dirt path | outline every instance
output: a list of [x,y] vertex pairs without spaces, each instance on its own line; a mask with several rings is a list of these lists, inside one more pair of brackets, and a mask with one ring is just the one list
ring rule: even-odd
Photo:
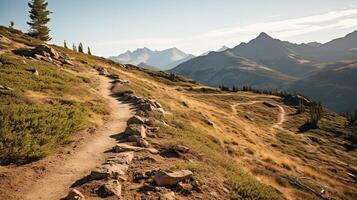
[[[275,128],[282,128],[282,125],[286,119],[285,117],[286,115],[285,109],[280,105],[276,104],[272,104],[279,108],[278,122],[273,125],[272,127]],[[232,110],[235,115],[237,112],[237,111],[236,107],[242,105],[250,105],[258,103],[262,103],[265,101],[249,101],[251,102],[238,103],[231,105]]]
[[123,132],[126,126],[126,122],[133,114],[130,106],[126,104],[123,104],[111,96],[110,88],[111,86],[110,79],[100,76],[100,87],[99,91],[102,96],[106,98],[111,111],[112,111],[110,118],[104,126],[99,128],[93,136],[84,140],[82,145],[72,154],[61,163],[58,163],[57,167],[49,170],[45,176],[34,184],[29,187],[24,197],[25,200],[57,200],[66,195],[71,185],[77,180],[89,174],[90,170],[100,165],[105,160],[106,156],[104,152],[114,146],[116,142],[111,136]]

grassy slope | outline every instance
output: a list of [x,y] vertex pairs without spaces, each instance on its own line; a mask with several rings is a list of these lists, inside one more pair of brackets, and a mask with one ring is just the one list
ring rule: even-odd
[[[9,46],[9,41],[2,40],[0,60],[2,64],[0,67],[0,85],[12,88],[12,90],[1,90],[0,93],[0,157],[2,163],[14,162],[19,163],[25,162],[40,158],[46,155],[52,151],[60,144],[68,142],[72,133],[92,125],[91,121],[97,121],[98,116],[106,113],[104,106],[104,102],[91,91],[91,89],[95,81],[83,76],[73,74],[52,64],[40,61],[27,59],[13,54],[10,50],[17,47],[25,47],[30,44],[38,44],[39,42],[24,35],[17,32],[10,33],[8,29],[0,28],[0,34],[5,36],[12,41]],[[39,73],[39,76],[34,75],[30,70],[37,69]]]
[[[196,176],[208,181],[213,181],[218,186],[224,185],[232,190],[231,199],[315,199],[316,197],[289,184],[283,175],[288,175],[296,177],[306,177],[305,182],[315,188],[323,187],[328,194],[337,198],[353,199],[356,194],[353,190],[354,185],[337,178],[341,177],[346,178],[346,163],[352,166],[356,161],[356,151],[346,151],[343,137],[332,133],[338,131],[344,133],[344,119],[335,115],[326,115],[323,119],[320,129],[301,134],[295,134],[285,130],[277,130],[269,128],[277,119],[278,110],[259,104],[252,106],[237,106],[237,114],[233,115],[231,105],[238,102],[246,102],[259,99],[282,104],[280,100],[272,99],[263,95],[257,97],[253,94],[241,92],[233,95],[223,96],[207,95],[203,94],[193,95],[187,88],[200,86],[184,81],[174,82],[160,72],[150,72],[133,68],[127,69],[118,64],[99,58],[76,53],[62,48],[55,47],[76,60],[76,67],[66,66],[71,69],[71,74],[64,71],[58,72],[62,75],[66,74],[74,79],[70,85],[89,87],[88,83],[83,82],[83,78],[72,75],[79,72],[85,74],[90,69],[85,66],[105,66],[110,71],[119,75],[131,82],[124,88],[116,88],[120,90],[133,90],[137,95],[154,97],[164,106],[167,114],[155,123],[161,127],[160,135],[162,143],[172,144],[181,143],[189,146],[193,155],[193,162],[171,163],[173,169],[182,168],[194,170]],[[67,97],[60,97],[55,89],[40,91],[42,98],[35,98],[35,102],[29,102],[33,106],[40,99],[45,102],[49,99],[53,99],[52,95],[63,100],[72,97],[81,105],[81,94],[73,94],[69,91],[62,92]],[[288,115],[288,120],[284,125],[290,130],[296,132],[298,127],[306,120],[307,114],[299,115]],[[205,124],[205,116],[215,123],[214,127]],[[283,105],[289,114],[294,113],[296,109]],[[318,142],[313,142],[310,137],[318,137]],[[20,99],[27,96],[23,94],[15,99]],[[84,61],[90,64],[80,64]],[[78,87],[71,90],[78,91]],[[56,101],[55,105],[62,105]],[[338,174],[332,172],[338,170]],[[47,105],[53,107],[52,103]],[[27,77],[23,75],[19,77]]]

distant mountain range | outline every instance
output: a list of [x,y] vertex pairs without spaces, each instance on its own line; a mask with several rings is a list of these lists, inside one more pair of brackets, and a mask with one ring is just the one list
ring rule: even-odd
[[211,52],[221,52],[226,50],[229,49],[227,46],[223,45],[222,47],[215,51],[208,51],[206,52],[201,54],[200,56],[204,56],[210,53]]
[[162,70],[167,70],[171,69],[184,62],[194,57],[194,56],[190,54],[186,54],[186,53],[176,48],[172,48],[160,51],[150,49],[145,47],[146,48],[140,48],[133,51],[128,51],[124,53],[117,56],[112,56],[108,58],[116,62],[127,64],[141,65],[141,67],[148,68],[152,68]]
[[[312,97],[316,100],[321,101],[333,110],[340,112],[350,111],[357,108],[357,95],[352,95],[351,93],[357,94],[357,71],[355,59],[357,61],[357,30],[345,36],[323,44],[315,42],[304,44],[297,44],[272,38],[267,33],[262,33],[256,38],[246,43],[242,43],[231,49],[227,49],[221,52],[211,52],[206,55],[199,56],[189,60],[169,71],[185,76],[189,77],[199,82],[210,85],[215,86],[222,84],[229,86],[250,85],[256,88],[263,89],[279,89],[284,90],[297,91]],[[346,62],[338,62],[344,60]]]

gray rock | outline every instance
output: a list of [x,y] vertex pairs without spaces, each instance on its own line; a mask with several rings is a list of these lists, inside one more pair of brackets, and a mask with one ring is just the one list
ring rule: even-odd
[[139,138],[137,141],[137,146],[142,147],[148,147],[149,146],[149,142],[142,138]]
[[187,153],[189,150],[190,149],[186,146],[182,145],[176,145],[172,147],[172,149],[181,153]]
[[168,170],[164,171],[160,171],[156,173],[154,177],[154,181],[158,186],[175,185],[182,181],[191,177],[192,177],[193,173],[189,170],[185,170],[173,171]]
[[141,137],[137,135],[131,135],[129,136],[128,137],[127,141],[130,142],[137,142],[139,138],[140,140]]
[[134,152],[132,151],[127,151],[129,152],[124,152],[117,154],[114,156],[108,158],[106,162],[106,164],[127,164],[127,165],[131,163],[134,157]]
[[74,65],[73,62],[68,59],[63,59],[62,63],[64,64],[73,65]]
[[141,138],[145,138],[146,136],[146,129],[144,125],[140,124],[131,124],[129,125],[128,125],[125,131],[125,134],[132,135],[137,135],[141,137]]
[[131,117],[127,122],[128,125],[133,124],[143,124],[145,123],[145,119],[144,119],[139,116],[135,115],[136,116]]
[[114,195],[118,197],[122,196],[121,195],[121,190],[122,188],[120,182],[116,180],[110,180],[110,181],[103,185],[98,188],[97,192],[101,197],[105,197]]
[[100,75],[108,76],[111,74],[104,68],[99,68],[98,71]]
[[72,189],[65,198],[65,200],[85,200],[85,198],[83,194],[77,190],[76,189]]
[[140,147],[138,147],[132,146],[124,143],[120,143],[118,144],[117,145],[113,147],[113,151],[117,153],[125,152],[130,151],[139,151],[143,149]]
[[110,177],[117,177],[125,174],[128,169],[128,165],[126,164],[105,164],[91,171],[90,177],[93,179],[97,180],[98,179],[102,179]]

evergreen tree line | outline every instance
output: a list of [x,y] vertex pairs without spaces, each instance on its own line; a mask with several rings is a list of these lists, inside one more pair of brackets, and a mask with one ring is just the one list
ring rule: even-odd
[[[80,42],[77,49],[77,47],[73,42],[72,46],[72,50],[76,52],[84,53],[84,48],[82,43]],[[87,54],[92,55],[89,45],[87,48]],[[67,49],[69,49],[68,45],[67,47],[67,43],[65,40],[64,43],[63,47]]]
[[357,144],[357,108],[354,112],[350,113],[346,113],[345,116],[347,119],[347,127],[351,129],[351,133],[348,137],[348,138],[353,144]]
[[242,87],[236,86],[231,87],[221,84],[220,86],[219,84],[219,89],[223,91],[236,92],[242,91],[247,92],[251,92],[259,94],[274,95],[274,96],[287,97],[295,99],[295,100],[294,104],[297,105],[298,104],[298,100],[297,96],[299,95],[307,99],[310,99],[302,95],[295,92],[296,93],[291,93],[287,91],[281,91],[277,89],[273,90],[263,89],[256,89],[249,85],[243,86]]

